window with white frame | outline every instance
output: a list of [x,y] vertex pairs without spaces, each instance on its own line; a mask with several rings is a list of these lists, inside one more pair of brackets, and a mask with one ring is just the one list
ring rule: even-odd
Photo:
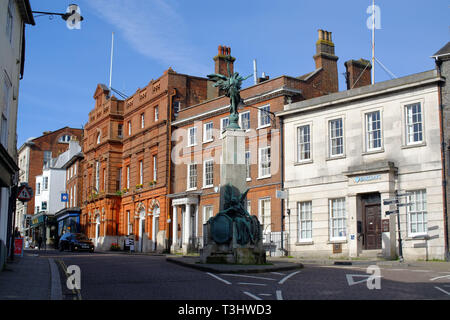
[[367,113],[365,116],[366,120],[366,145],[367,151],[375,150],[379,150],[382,145],[381,130],[381,120],[380,111],[375,111]]
[[159,109],[157,105],[154,109],[154,120],[155,122],[159,120]]
[[129,189],[130,187],[130,168],[129,164],[126,168],[126,188]]
[[312,159],[311,158],[311,142],[310,129],[310,125],[304,125],[297,128],[297,162],[299,162]]
[[42,211],[46,211],[47,209],[47,201],[42,201],[41,204],[41,209]]
[[123,137],[123,126],[122,124],[118,124],[118,137],[121,138]]
[[412,144],[419,143],[423,141],[423,130],[422,113],[421,102],[417,103],[411,104],[405,106],[406,132],[406,144]]
[[209,122],[204,124],[203,137],[203,142],[209,142],[213,140],[213,122]]
[[153,181],[156,181],[157,179],[157,157],[155,154],[153,157]]
[[330,120],[329,123],[329,149],[330,147],[329,153],[330,157],[342,155],[344,154],[343,133],[343,122],[342,117],[338,119]]
[[41,191],[41,183],[37,182],[36,187],[36,195],[40,195]]
[[227,128],[229,124],[229,117],[224,117],[226,118],[222,118],[221,121],[221,132]]
[[188,146],[193,146],[197,144],[197,129],[196,127],[192,127],[188,129]]
[[197,164],[195,163],[190,163],[192,164],[188,164],[188,177],[187,181],[188,185],[187,188],[190,189],[196,189],[197,187]]
[[251,200],[247,200],[247,212],[251,215],[252,215],[251,210]]
[[270,177],[271,173],[270,169],[271,165],[271,151],[270,147],[259,148],[259,178],[263,178]]
[[409,194],[408,199],[408,203],[411,203],[411,207],[407,207],[408,219],[408,223],[409,227],[408,230],[409,235],[414,236],[419,235],[423,235],[427,234],[427,209],[426,190],[416,190],[414,191],[408,191]]
[[212,205],[208,205],[203,207],[203,223],[206,223],[212,216],[213,218],[213,207]]
[[245,157],[246,173],[246,178],[247,180],[251,180],[251,174],[250,167],[251,169],[250,156],[250,151],[246,151],[245,153]]
[[131,211],[127,210],[127,227],[128,235],[132,234],[133,233],[132,228],[132,226],[130,218],[130,212]]
[[58,140],[59,143],[65,143],[69,142],[71,138],[70,135],[65,135],[61,136]]
[[139,162],[139,184],[141,184],[142,185],[144,180],[143,171],[143,162],[141,159]]
[[42,190],[48,190],[48,177],[43,177],[43,183]]
[[250,111],[246,111],[248,112],[243,112],[239,114],[239,120],[241,129],[248,130],[250,129]]
[[268,105],[266,106],[260,107],[258,113],[258,128],[265,127],[270,125],[270,105]]
[[96,161],[95,170],[95,191],[98,192],[100,191],[99,186],[100,188],[100,162],[98,161]]
[[129,121],[127,122],[128,126],[128,135],[131,136],[132,132],[132,126],[131,121]]
[[345,198],[340,198],[336,199],[329,199],[330,221],[329,225],[330,227],[330,240],[346,240],[346,215],[345,202]]
[[100,144],[101,140],[101,132],[98,132],[97,135],[97,144]]
[[76,194],[76,185],[74,185],[73,188],[73,205],[74,207],[77,206],[76,199],[77,199]]
[[144,128],[145,126],[145,115],[143,112],[140,116],[141,122],[141,128]]
[[298,202],[297,204],[298,224],[297,228],[298,232],[297,238],[299,242],[304,241],[312,241],[312,204],[311,200],[306,202]]
[[44,167],[48,167],[50,164],[51,159],[52,155],[52,152],[50,151],[44,151],[43,158],[43,165]]
[[204,177],[203,185],[205,188],[208,187],[212,187],[214,182],[213,176],[214,170],[214,162],[211,158],[210,160],[206,160],[204,163],[203,177]]
[[103,182],[103,191],[105,191],[106,193],[107,189],[107,181],[106,172],[106,168],[103,168],[102,172]]
[[8,148],[9,126],[9,118],[11,98],[12,86],[11,82],[8,76],[4,71],[3,90],[3,105],[1,115],[1,123],[0,142],[6,149]]
[[259,219],[262,226],[263,234],[264,235],[265,235],[271,232],[271,199],[269,198],[265,198],[263,199],[259,199]]
[[9,42],[12,44],[13,27],[14,21],[13,22],[14,16],[14,0],[9,0],[8,4],[6,20],[6,32]]

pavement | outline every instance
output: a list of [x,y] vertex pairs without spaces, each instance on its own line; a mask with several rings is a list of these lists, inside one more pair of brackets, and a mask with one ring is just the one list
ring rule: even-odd
[[[15,257],[13,261],[8,262],[5,269],[0,274],[0,300],[49,300],[55,297],[55,284],[59,281],[59,275],[52,278],[52,261],[43,255],[45,250],[40,251],[35,250],[24,250],[24,257]],[[53,279],[53,288],[52,286]]]

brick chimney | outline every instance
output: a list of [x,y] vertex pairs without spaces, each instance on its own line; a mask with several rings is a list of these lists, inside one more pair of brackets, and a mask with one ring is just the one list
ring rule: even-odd
[[[227,76],[229,76],[227,68],[227,61],[229,64],[230,73],[234,74],[234,61],[237,59],[231,56],[231,48],[219,44],[218,49],[218,53],[213,59],[215,62],[215,73],[217,74],[221,74]],[[219,96],[224,95],[224,91],[217,88],[216,89],[216,95]]]
[[332,33],[321,29],[318,30],[319,34],[319,38],[316,44],[316,55],[315,53],[314,58],[316,65],[316,69],[321,68],[323,69],[323,73],[321,87],[320,89],[325,93],[329,93],[338,92],[339,88],[338,83],[338,79],[337,62],[338,58],[335,54],[335,47],[332,41]]
[[359,60],[350,60],[345,63],[346,70],[346,74],[347,90],[364,86],[371,85],[371,74],[372,64],[367,60],[361,59]]

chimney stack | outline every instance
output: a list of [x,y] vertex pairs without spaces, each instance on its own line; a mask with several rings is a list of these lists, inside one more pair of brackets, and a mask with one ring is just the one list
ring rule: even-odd
[[346,74],[347,90],[364,86],[371,85],[371,74],[372,64],[367,60],[361,59],[359,60],[350,60],[345,63],[346,70]]
[[337,63],[338,58],[335,54],[335,48],[334,44],[332,40],[332,33],[321,29],[319,29],[318,32],[319,39],[316,43],[316,55],[315,53],[314,58],[316,65],[316,69],[322,68],[324,73],[322,79],[321,90],[325,93],[329,93],[338,92],[339,88],[338,84],[338,80]]
[[[230,76],[228,73],[227,67],[227,63],[229,63],[230,74],[234,74],[234,64],[235,58],[231,56],[231,48],[219,44],[218,49],[218,53],[213,59],[215,62],[215,73],[217,74],[221,74],[226,76]],[[224,94],[224,91],[219,89],[220,88],[216,88],[216,92],[217,96],[220,96]]]

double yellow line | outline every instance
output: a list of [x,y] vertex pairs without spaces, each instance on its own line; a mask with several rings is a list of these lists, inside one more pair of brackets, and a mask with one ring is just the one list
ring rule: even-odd
[[[74,289],[76,288],[72,289],[72,293],[74,294],[73,300],[82,300],[81,291],[78,289]],[[58,263],[64,272],[64,273],[66,276],[66,283],[69,275],[67,272],[67,267],[64,262],[63,260],[57,260]]]

